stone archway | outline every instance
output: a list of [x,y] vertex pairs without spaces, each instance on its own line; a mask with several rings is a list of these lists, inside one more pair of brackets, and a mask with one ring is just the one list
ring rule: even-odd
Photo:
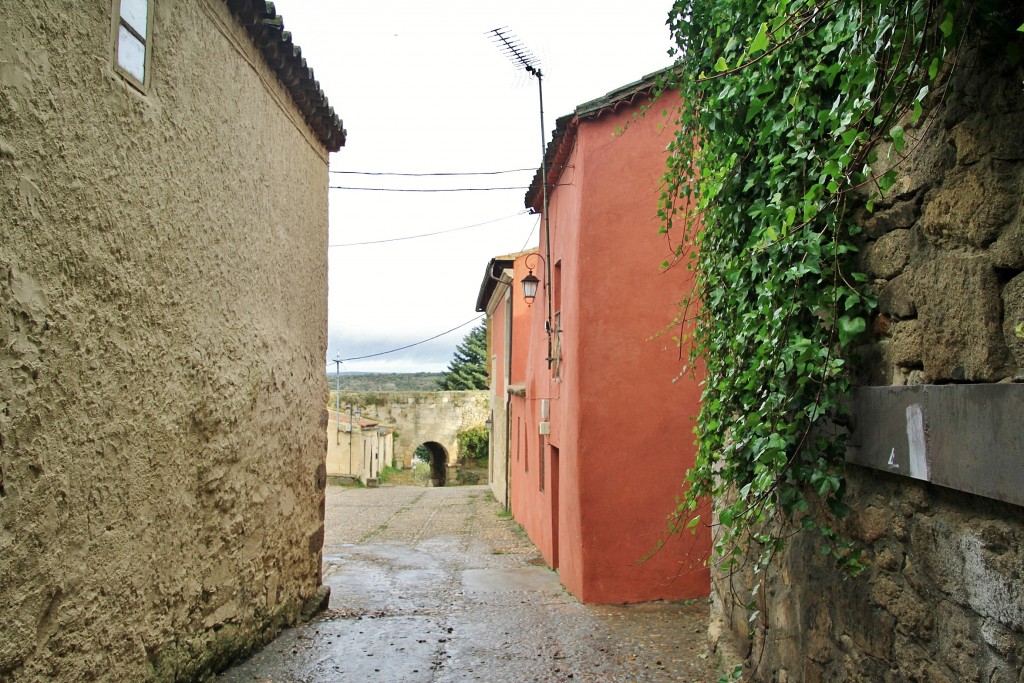
[[421,444],[430,454],[430,486],[446,486],[448,478],[449,456],[447,451],[443,445],[437,442],[429,441]]
[[372,419],[395,429],[394,444],[394,463],[399,468],[410,468],[416,448],[421,444],[434,443],[443,448],[448,457],[447,468],[455,467],[459,455],[458,436],[459,430],[483,424],[490,414],[489,396],[487,391],[439,391],[435,392],[342,392],[338,401],[345,413],[349,406],[359,407],[363,419]]

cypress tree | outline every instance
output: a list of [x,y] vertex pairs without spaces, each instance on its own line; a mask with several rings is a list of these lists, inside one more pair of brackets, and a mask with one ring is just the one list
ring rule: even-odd
[[461,343],[457,346],[453,358],[438,384],[441,390],[479,390],[488,388],[488,377],[486,351],[486,328],[485,323],[481,323],[467,334]]

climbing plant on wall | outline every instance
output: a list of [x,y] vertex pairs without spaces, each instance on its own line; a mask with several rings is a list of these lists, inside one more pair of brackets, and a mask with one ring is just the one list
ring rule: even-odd
[[668,78],[683,98],[664,178],[660,209],[664,232],[675,245],[676,262],[688,262],[695,271],[696,289],[683,308],[693,325],[692,352],[706,364],[707,376],[699,422],[699,454],[688,478],[690,487],[675,516],[680,526],[710,523],[699,502],[709,496],[717,502],[716,559],[731,569],[755,547],[755,570],[761,570],[782,544],[793,520],[821,536],[820,550],[854,573],[862,568],[857,554],[836,530],[835,519],[845,516],[844,437],[829,426],[844,422],[842,400],[849,391],[851,354],[875,304],[854,264],[858,230],[851,217],[856,207],[867,211],[894,186],[899,160],[916,138],[907,131],[924,124],[922,115],[932,98],[941,97],[935,81],[953,59],[964,28],[985,4],[938,0],[689,0],[676,2],[668,22],[676,43],[677,70]]

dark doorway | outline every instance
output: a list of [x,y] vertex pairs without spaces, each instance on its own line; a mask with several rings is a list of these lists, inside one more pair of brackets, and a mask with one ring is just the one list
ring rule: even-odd
[[426,442],[422,445],[430,454],[430,486],[445,486],[447,482],[448,456],[447,452],[443,446],[436,442]]

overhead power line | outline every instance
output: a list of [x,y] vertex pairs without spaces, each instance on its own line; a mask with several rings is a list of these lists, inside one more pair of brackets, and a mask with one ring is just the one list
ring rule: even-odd
[[482,314],[468,321],[461,324],[446,331],[423,340],[390,350],[367,355],[340,359],[340,362],[352,361],[382,356],[415,347],[444,336],[464,327],[479,320],[484,317]]
[[529,189],[529,186],[481,187],[455,188],[438,188],[432,189],[424,188],[420,189],[404,188],[353,187],[351,186],[329,186],[330,189],[371,191],[386,192],[461,192],[484,191],[517,190],[524,190]]
[[328,248],[344,247],[368,245],[402,241],[450,233],[488,225],[518,216],[528,214],[526,209],[511,215],[475,224],[438,231],[407,236],[385,239],[368,241],[349,243],[329,244]]
[[329,173],[341,175],[391,176],[414,177],[435,177],[458,176],[481,176],[506,174],[529,171],[534,172],[537,168],[521,168],[519,169],[513,169],[494,171],[462,172],[436,172],[424,173],[351,171],[334,170]]

